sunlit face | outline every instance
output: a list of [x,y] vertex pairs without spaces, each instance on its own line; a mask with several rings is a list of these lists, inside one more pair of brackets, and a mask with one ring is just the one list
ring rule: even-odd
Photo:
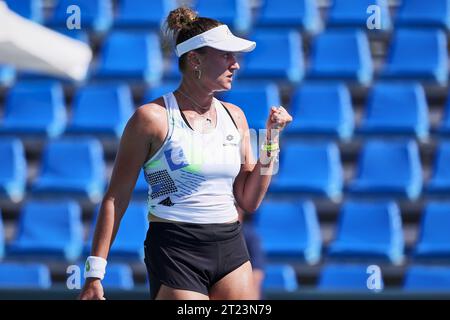
[[203,85],[212,91],[221,91],[230,90],[232,86],[233,76],[236,70],[240,68],[237,58],[236,53],[223,51],[207,47],[205,49],[205,53],[199,55],[200,63],[200,68],[202,72],[201,80]]

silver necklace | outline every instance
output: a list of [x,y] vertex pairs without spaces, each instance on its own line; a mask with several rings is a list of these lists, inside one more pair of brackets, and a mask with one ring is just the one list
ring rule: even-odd
[[[203,109],[202,106],[201,106],[192,98],[179,89],[177,91],[181,93],[182,95],[188,99],[198,107],[198,108]],[[212,127],[213,123],[211,118],[210,116],[206,116],[202,114],[198,114],[203,118],[204,118],[207,123],[208,126]],[[210,111],[209,109],[208,114]],[[211,104],[212,106],[212,103]]]

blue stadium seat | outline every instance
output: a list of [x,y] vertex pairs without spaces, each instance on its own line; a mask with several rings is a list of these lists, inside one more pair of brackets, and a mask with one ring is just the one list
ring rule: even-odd
[[[109,257],[115,259],[139,260],[143,261],[144,257],[144,252],[143,245],[148,227],[148,210],[145,202],[131,202],[128,207],[121,221],[118,233],[110,250]],[[84,254],[87,256],[90,252],[99,211],[99,207],[95,213],[91,227],[89,238],[84,247]]]
[[41,163],[41,169],[38,177],[33,186],[32,191],[37,194],[74,195],[85,197],[94,202],[99,201],[103,195],[105,184],[105,163],[103,157],[103,149],[100,142],[91,138],[67,138],[49,142],[44,151]]
[[158,36],[154,33],[125,32],[117,31],[109,35],[100,54],[100,64],[98,68],[96,76],[100,78],[113,79],[118,79],[130,81],[142,81],[151,84],[158,83],[162,77],[163,67],[163,59]]
[[301,36],[298,31],[292,30],[275,30],[268,29],[264,30],[257,30],[249,37],[257,43],[258,49],[243,55],[243,59],[241,65],[241,70],[237,71],[238,78],[273,80],[287,81],[295,83],[302,80],[304,73],[304,66]]
[[89,85],[80,89],[77,94],[74,101],[72,119],[66,131],[70,133],[82,133],[110,135],[119,138],[122,134],[124,127],[134,111],[133,100],[131,92],[129,88],[126,84],[97,84],[93,85]]
[[365,142],[358,161],[357,175],[349,187],[349,191],[355,195],[388,196],[405,197],[412,200],[416,199],[420,196],[422,187],[422,168],[417,144],[414,140],[402,141],[373,140]]
[[290,292],[296,291],[299,286],[296,275],[295,269],[291,265],[287,264],[271,264],[266,266],[264,272],[264,278],[262,286],[263,290],[280,290]]
[[[447,49],[447,41],[445,33],[441,30],[417,29],[397,29],[394,35],[389,49],[387,61],[383,70],[381,76],[385,78],[406,79],[413,79],[434,82],[444,86],[447,82],[448,73],[447,68],[448,64],[447,59],[448,54]],[[428,48],[425,50],[419,50],[416,48]]]
[[51,281],[50,270],[46,265],[42,264],[9,263],[0,263],[0,289],[49,289],[51,286]]
[[449,97],[446,102],[445,108],[440,126],[437,129],[438,132],[444,135],[450,135],[450,95],[447,96]]
[[416,246],[414,254],[416,257],[423,258],[450,258],[450,234],[448,231],[450,227],[450,203],[429,202],[424,209],[421,222],[419,239]]
[[163,79],[170,81],[177,81],[181,80],[182,76],[182,74],[179,69],[179,59],[174,52],[173,52],[169,54],[169,58],[168,59],[170,62],[165,66]]
[[6,3],[9,9],[15,12],[25,18],[33,21],[37,23],[43,23],[43,0],[6,0]]
[[291,142],[285,144],[280,156],[280,161],[279,172],[274,176],[269,190],[272,192],[284,192],[304,193],[309,195],[324,196],[334,199],[338,198],[342,195],[343,181],[343,171],[338,147],[333,142]]
[[5,104],[5,112],[3,122],[0,127],[0,132],[10,134],[39,135],[46,137],[56,137],[62,133],[66,124],[66,113],[63,89],[60,83],[44,81],[45,82],[19,82],[8,92]]
[[27,167],[24,148],[20,139],[16,138],[0,138],[0,145],[0,197],[4,197],[14,202],[18,202],[22,200],[24,196],[27,176]]
[[407,271],[405,277],[404,285],[403,289],[406,291],[425,292],[450,292],[450,267],[446,266],[411,266]]
[[433,167],[432,177],[427,186],[427,192],[435,194],[450,194],[450,142],[442,142],[438,147],[435,158],[434,162]]
[[13,67],[4,65],[0,65],[0,85],[5,86],[10,85],[14,80],[16,75],[15,70]]
[[136,182],[136,184],[134,190],[134,194],[140,196],[145,196],[148,194],[149,186],[145,179],[145,174],[143,170],[142,169]]
[[317,36],[313,41],[311,66],[308,75],[310,78],[333,79],[355,81],[361,84],[366,85],[371,82],[373,73],[373,68],[368,39],[365,33],[359,30],[328,30]]
[[3,259],[5,251],[5,234],[3,225],[3,221],[1,211],[0,212],[0,260]]
[[279,106],[281,103],[278,87],[273,83],[266,82],[262,83],[257,82],[251,83],[240,83],[238,82],[233,85],[233,89],[227,92],[222,96],[223,100],[234,104],[241,108],[245,114],[249,125],[249,128],[257,130],[266,128],[266,122],[271,106]]
[[[71,0],[58,0],[57,4],[47,22],[47,25],[52,26],[66,26],[66,22],[73,22],[77,20],[72,18],[71,17],[78,12],[80,13],[80,27],[83,29],[87,29],[98,32],[106,32],[111,26],[113,19],[113,5],[111,0],[78,0],[75,2]],[[80,11],[72,10],[71,6],[77,5]]]
[[144,98],[141,104],[145,104],[150,102],[164,95],[165,94],[172,92],[178,88],[179,84],[179,82],[173,81],[167,81],[169,82],[164,82],[156,86],[148,88],[145,93]]
[[331,244],[329,248],[329,256],[341,258],[351,258],[374,259],[387,260],[395,264],[401,263],[403,259],[404,243],[401,216],[399,208],[395,202],[358,202],[353,201],[345,203],[341,209],[335,240]]
[[401,1],[396,18],[396,23],[398,26],[415,27],[419,26],[426,27],[441,27],[446,29],[450,29],[450,17],[449,13],[450,7],[450,0],[434,0],[429,2],[421,0],[410,0],[406,1]]
[[367,29],[367,24],[369,16],[374,11],[368,11],[369,6],[377,6],[380,14],[380,30],[389,30],[391,27],[391,20],[389,12],[389,5],[387,0],[358,0],[354,1],[344,0],[333,0],[329,13],[327,23],[327,27],[357,27]]
[[342,139],[348,139],[352,137],[354,126],[354,116],[350,92],[343,83],[305,83],[298,88],[295,92],[291,102],[290,110],[294,120],[287,128],[287,133],[292,133],[310,135],[315,135],[336,136]]
[[251,26],[251,9],[249,0],[195,0],[194,3],[194,10],[198,11],[199,16],[216,19],[223,23],[227,24],[229,28],[239,33],[244,33],[248,31]]
[[428,108],[425,92],[420,83],[388,83],[378,83],[373,87],[369,96],[365,112],[359,132],[366,134],[391,135],[411,135],[421,139],[427,138],[429,129]]
[[[358,264],[326,264],[321,272],[318,284],[318,289],[322,291],[360,292],[368,291],[378,292],[383,290],[384,284],[381,269],[376,271],[371,269],[368,265]],[[368,281],[371,275],[380,276],[380,279],[374,279],[369,284]],[[375,275],[374,271],[380,273]]]
[[81,213],[81,209],[77,202],[69,200],[63,201],[30,201],[23,206],[21,211],[17,236],[15,240],[7,247],[7,255],[12,256],[47,257],[51,257],[73,261],[77,259],[82,252],[83,238],[83,229]]
[[[102,285],[105,289],[124,290],[132,290],[134,287],[133,272],[129,264],[125,263],[120,263],[114,262],[107,264],[106,271],[104,278],[102,281]],[[81,286],[84,286],[85,281],[84,276],[84,265],[82,264],[78,266],[82,271]]]
[[118,14],[113,24],[118,27],[133,28],[157,28],[159,29],[162,24],[164,18],[167,17],[168,13],[176,7],[176,0],[154,0],[150,1],[146,0],[120,0],[118,3]]
[[315,264],[320,260],[322,243],[320,229],[315,206],[312,202],[308,201],[301,202],[271,201],[265,201],[258,210],[255,220],[255,228],[261,237],[262,247],[269,257],[290,258],[299,259],[311,264]]
[[265,0],[262,4],[259,15],[258,15],[255,23],[257,27],[280,27],[299,28],[306,31],[311,32],[317,31],[321,26],[321,20],[317,4],[315,0],[299,0],[295,1],[289,0]]

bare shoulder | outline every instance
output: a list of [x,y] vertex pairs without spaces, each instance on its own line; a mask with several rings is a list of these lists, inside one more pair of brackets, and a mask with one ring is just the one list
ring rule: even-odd
[[133,115],[130,119],[129,123],[141,130],[148,131],[153,131],[156,129],[163,129],[163,125],[167,122],[162,120],[167,118],[166,110],[163,99],[159,98],[151,102],[143,105],[142,105],[136,109]]
[[221,101],[225,106],[231,114],[234,120],[240,129],[245,128],[247,122],[246,119],[245,115],[241,108],[234,104],[228,102],[222,101]]

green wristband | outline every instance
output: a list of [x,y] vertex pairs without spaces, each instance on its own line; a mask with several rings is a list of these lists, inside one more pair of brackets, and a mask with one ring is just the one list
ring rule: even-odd
[[273,143],[269,144],[263,144],[261,148],[264,151],[275,151],[279,150],[279,144],[277,143]]

